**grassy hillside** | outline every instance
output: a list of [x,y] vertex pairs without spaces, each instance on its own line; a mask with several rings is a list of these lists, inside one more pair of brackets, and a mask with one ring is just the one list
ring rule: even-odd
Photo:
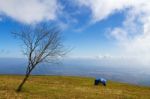
[[1,75],[0,78],[0,99],[150,99],[150,87],[144,87],[126,84],[124,83],[120,83],[116,82],[108,81],[108,85],[106,87],[102,86],[95,86],[93,85],[94,79],[92,78],[75,77],[57,76],[31,76],[28,80],[24,87],[22,92],[20,93],[16,93],[15,90],[23,78],[23,76],[11,76]]

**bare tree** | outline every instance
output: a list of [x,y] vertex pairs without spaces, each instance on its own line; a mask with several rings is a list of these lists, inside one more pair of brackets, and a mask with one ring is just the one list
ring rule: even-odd
[[22,41],[23,47],[23,52],[26,57],[27,55],[28,63],[26,71],[25,77],[18,87],[17,90],[17,92],[19,92],[21,91],[24,84],[26,82],[32,71],[37,65],[43,62],[48,62],[52,63],[60,57],[61,57],[66,54],[65,53],[62,42],[60,32],[58,28],[59,27],[49,27],[49,25],[47,25],[41,24],[43,25],[38,25],[33,28],[33,26],[29,26],[25,28],[18,32],[13,32],[14,36]]

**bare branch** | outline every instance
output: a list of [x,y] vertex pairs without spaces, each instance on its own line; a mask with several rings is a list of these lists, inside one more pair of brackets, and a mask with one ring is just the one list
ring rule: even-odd
[[26,73],[27,77],[28,77],[34,68],[39,64],[43,62],[47,62],[48,60],[52,62],[55,59],[59,59],[57,58],[61,57],[65,55],[65,53],[61,39],[60,30],[59,31],[58,27],[51,27],[47,25],[43,24],[45,25],[38,25],[33,28],[32,27],[32,26],[27,27],[23,29],[19,32],[13,32],[12,34],[17,38],[21,40],[24,47],[24,54],[28,59],[28,65],[26,71]]

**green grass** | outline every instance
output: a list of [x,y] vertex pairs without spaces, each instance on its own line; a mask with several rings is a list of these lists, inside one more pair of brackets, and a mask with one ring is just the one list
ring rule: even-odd
[[31,76],[25,84],[22,91],[23,92],[17,93],[15,91],[18,85],[22,80],[23,78],[23,76],[5,75],[1,75],[0,78],[0,99],[150,99],[150,87],[139,86],[116,82],[108,81],[108,85],[106,87],[99,85],[100,86],[95,86],[93,85],[94,81],[94,78],[78,77],[58,76]]

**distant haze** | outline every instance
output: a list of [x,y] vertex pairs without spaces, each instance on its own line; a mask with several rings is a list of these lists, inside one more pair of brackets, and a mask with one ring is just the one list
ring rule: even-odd
[[[150,85],[150,74],[149,69],[145,68],[139,68],[142,66],[134,66],[134,68],[131,66],[125,66],[126,64],[123,66],[114,66],[108,61],[101,61],[98,59],[79,59],[73,58],[75,59],[63,59],[61,63],[59,64],[42,64],[36,68],[35,69],[32,74],[37,75],[60,75],[79,76],[85,76],[99,78],[97,77],[102,77],[107,79],[110,80],[125,82],[134,84],[145,85]],[[1,58],[0,61],[0,74],[24,74],[26,69],[26,63],[25,59],[13,58]],[[112,66],[109,66],[110,65]]]

